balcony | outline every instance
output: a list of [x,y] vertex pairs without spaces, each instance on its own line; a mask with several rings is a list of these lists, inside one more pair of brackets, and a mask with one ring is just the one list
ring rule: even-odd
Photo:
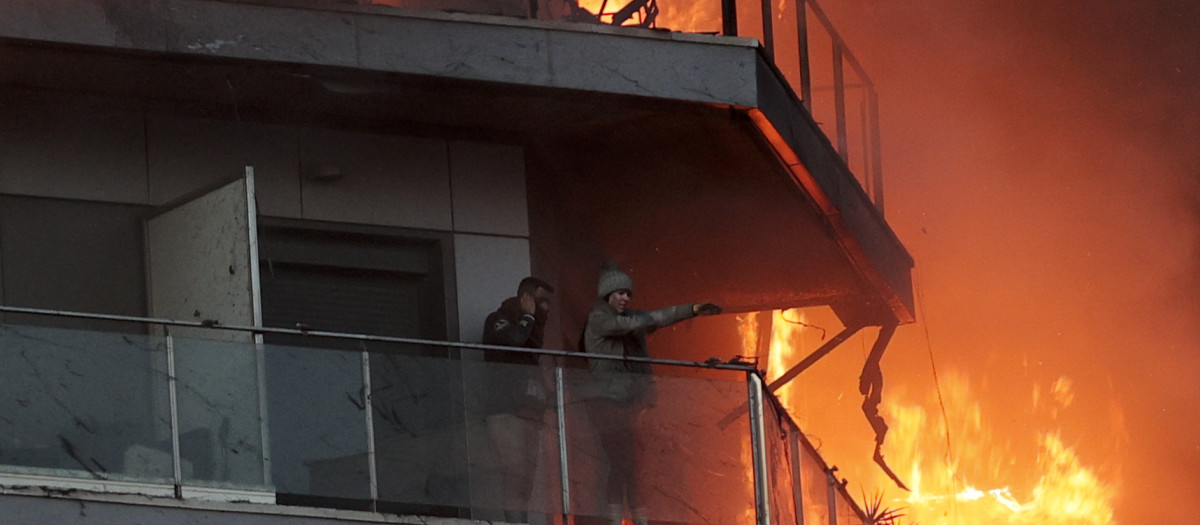
[[[157,206],[203,188],[242,166],[218,161],[253,159],[261,168],[265,215],[340,222],[365,220],[338,207],[303,207],[300,200],[339,191],[353,179],[337,183],[294,168],[353,161],[307,143],[326,144],[331,130],[346,143],[397,135],[511,144],[522,147],[529,211],[530,252],[548,269],[594,268],[589,252],[613,257],[675,297],[720,296],[731,312],[831,304],[847,322],[872,326],[914,320],[910,256],[884,220],[873,87],[817,4],[807,1],[779,11],[772,2],[658,1],[657,29],[612,26],[611,3],[587,24],[552,7],[565,1],[529,1],[391,2],[406,7],[316,0],[153,0],[143,9],[112,9],[102,0],[68,0],[54,13],[22,1],[0,23],[0,103],[10,108],[11,123],[0,123],[1,149],[16,167],[0,171],[0,189],[15,194],[103,200]],[[105,167],[75,161],[80,146],[124,154]],[[222,149],[179,163],[199,135]],[[392,226],[449,229],[452,221],[403,220]],[[591,276],[547,275],[556,282],[587,282]],[[414,209],[444,195],[419,195]],[[115,126],[129,140],[110,145]],[[705,16],[679,19],[689,5]],[[171,170],[189,169],[204,175],[181,176]],[[449,4],[459,12],[434,11]]]
[[[594,380],[579,353],[539,350],[541,367],[502,362],[522,350],[471,344],[286,329],[216,326],[206,323],[1,307],[0,348],[6,365],[0,416],[0,489],[5,493],[110,502],[124,494],[148,496],[138,504],[163,507],[163,512],[219,510],[274,517],[317,516],[334,520],[387,521],[398,515],[538,523],[607,519],[610,510],[603,496],[610,464],[597,439],[598,416],[586,408]],[[652,360],[657,403],[641,413],[609,415],[636,421],[636,498],[651,522],[710,524],[741,523],[863,524],[866,517],[794,423],[764,388],[759,374],[747,365]],[[514,442],[497,435],[498,395],[516,377],[546,385],[547,409],[525,419],[537,438]],[[111,324],[118,332],[51,327],[83,322]],[[501,489],[523,483],[531,487],[527,498]],[[519,465],[501,459],[513,457],[530,458]]]

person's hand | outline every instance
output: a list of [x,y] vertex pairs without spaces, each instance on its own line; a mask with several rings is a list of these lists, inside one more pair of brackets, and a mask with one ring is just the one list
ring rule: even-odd
[[700,304],[694,304],[692,308],[695,315],[715,315],[719,314],[723,311],[720,306],[713,303],[704,303]]
[[532,294],[524,293],[520,295],[520,303],[523,313],[533,316],[536,312],[537,306],[535,297]]

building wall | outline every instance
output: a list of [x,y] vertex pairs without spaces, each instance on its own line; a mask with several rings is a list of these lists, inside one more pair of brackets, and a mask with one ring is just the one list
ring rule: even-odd
[[[523,147],[514,145],[203,118],[123,107],[117,102],[40,96],[7,98],[0,119],[0,195],[14,202],[0,218],[0,263],[6,270],[0,282],[0,304],[81,310],[132,315],[145,314],[145,290],[136,219],[241,175],[245,165],[253,165],[261,216],[454,233],[455,268],[447,268],[462,315],[457,317],[460,330],[449,336],[477,341],[483,317],[529,272],[528,221]],[[111,295],[87,289],[111,286],[113,275],[99,279],[89,264],[114,273],[124,291]],[[22,291],[62,281],[63,276],[81,281],[81,288]],[[118,219],[124,222],[99,234],[95,231]],[[31,257],[30,250],[46,252],[44,257]]]

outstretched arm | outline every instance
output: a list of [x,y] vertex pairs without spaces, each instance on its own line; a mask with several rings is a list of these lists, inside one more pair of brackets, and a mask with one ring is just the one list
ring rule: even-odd
[[597,335],[606,336],[615,336],[642,330],[651,331],[700,315],[714,315],[721,312],[721,308],[712,303],[678,305],[652,311],[640,311],[632,310],[626,315],[608,315],[601,313],[595,313],[588,319]]
[[620,315],[596,311],[589,316],[588,323],[589,328],[597,335],[604,337],[618,336],[646,329],[655,326],[656,321],[651,312],[631,311],[625,315]]

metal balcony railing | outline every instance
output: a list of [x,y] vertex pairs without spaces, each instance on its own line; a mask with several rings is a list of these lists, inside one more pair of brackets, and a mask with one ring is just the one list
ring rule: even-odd
[[[645,519],[685,523],[863,524],[865,516],[793,422],[764,387],[759,373],[749,366],[650,359],[655,374],[630,378],[652,384],[654,404],[626,404],[627,413],[599,413],[588,406],[597,384],[580,353],[290,329],[220,326],[210,323],[1,307],[0,354],[5,365],[0,383],[0,485],[146,494],[172,498],[215,499],[512,521],[608,515],[614,450],[602,443],[597,430],[632,423],[629,496]],[[527,381],[537,382],[546,394],[544,404],[511,403]],[[110,323],[123,333],[50,327],[81,323]],[[511,357],[536,355],[540,365],[511,363]]]

